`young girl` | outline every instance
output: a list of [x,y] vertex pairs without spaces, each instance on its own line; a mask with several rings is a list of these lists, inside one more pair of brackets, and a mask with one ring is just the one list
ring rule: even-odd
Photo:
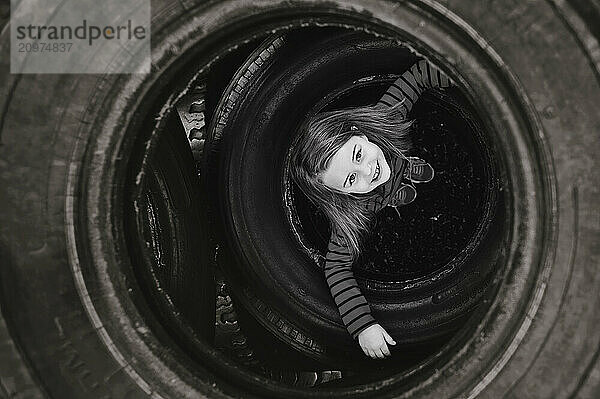
[[304,124],[294,144],[294,153],[292,159],[292,177],[307,197],[324,212],[330,223],[331,231],[324,271],[326,280],[343,322],[351,336],[357,339],[365,355],[375,358],[383,358],[390,355],[387,344],[395,345],[395,341],[372,317],[369,305],[359,289],[351,268],[353,262],[360,253],[360,243],[363,236],[371,228],[375,213],[387,206],[394,207],[412,202],[417,195],[413,183],[430,182],[434,174],[432,167],[421,159],[404,155],[410,148],[409,132],[412,121],[407,120],[408,113],[422,92],[428,88],[449,86],[452,82],[443,72],[423,59],[416,63],[393,83],[375,105],[364,106],[321,113],[314,116]]

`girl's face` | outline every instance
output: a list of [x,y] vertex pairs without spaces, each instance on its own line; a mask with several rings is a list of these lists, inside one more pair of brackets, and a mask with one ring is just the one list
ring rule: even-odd
[[390,168],[380,147],[375,144],[370,142],[366,136],[363,135],[359,136],[354,136],[347,140],[333,156],[330,161],[328,168],[321,173],[321,178],[324,184],[329,187],[345,193],[367,193],[384,183],[390,178],[391,172]]

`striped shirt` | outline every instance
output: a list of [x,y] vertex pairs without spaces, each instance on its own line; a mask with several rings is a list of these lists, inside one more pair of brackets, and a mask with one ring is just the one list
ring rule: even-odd
[[[353,258],[342,236],[334,228],[329,241],[324,270],[326,280],[343,322],[352,337],[357,338],[360,332],[372,325],[377,323],[371,314],[370,307],[360,290],[354,277],[352,269]],[[453,82],[443,72],[425,60],[420,60],[391,84],[376,105],[391,107],[399,102],[403,108],[403,117],[406,118],[413,105],[424,90],[435,87],[449,87]],[[403,158],[397,157],[389,163],[393,175],[388,181],[375,189],[377,194],[364,205],[370,210],[376,212],[389,205],[393,206],[407,163]]]

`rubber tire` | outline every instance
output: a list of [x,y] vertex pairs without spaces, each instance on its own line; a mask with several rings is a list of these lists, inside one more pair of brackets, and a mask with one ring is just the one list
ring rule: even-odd
[[[219,175],[209,191],[220,193],[213,198],[214,206],[220,208],[221,220],[225,224],[220,254],[222,267],[228,271],[240,304],[246,307],[268,329],[299,350],[320,359],[340,357],[337,362],[343,364],[352,356],[362,359],[364,355],[343,325],[320,270],[309,256],[299,250],[298,241],[290,232],[289,219],[294,217],[285,213],[285,178],[282,173],[291,139],[293,130],[302,120],[306,112],[335,91],[352,86],[349,82],[374,74],[391,74],[414,62],[414,55],[392,42],[360,34],[346,32],[308,38],[301,34],[269,38],[246,60],[224,93],[214,121],[212,148],[219,155],[207,159],[207,165],[221,165],[208,176]],[[403,353],[420,345],[434,347],[429,343],[458,330],[481,301],[498,265],[504,262],[501,249],[507,238],[503,203],[497,200],[499,189],[497,173],[489,173],[485,195],[488,200],[476,233],[465,250],[439,272],[410,282],[386,283],[354,274],[376,318],[397,342],[396,352]],[[297,332],[313,344],[316,336],[322,348],[298,344]],[[435,107],[451,106],[430,94],[423,97]],[[489,148],[485,155],[489,164],[494,163]],[[267,304],[271,312],[260,312]],[[276,327],[282,323],[288,324],[288,328]],[[411,283],[414,288],[402,289]]]
[[[511,298],[502,295],[484,320],[515,320],[514,335],[499,342],[494,340],[500,331],[481,329],[456,359],[441,366],[437,372],[406,392],[395,391],[385,396],[520,398],[591,398],[600,396],[599,273],[600,220],[598,216],[600,181],[598,170],[600,116],[597,111],[600,98],[597,38],[586,23],[590,14],[582,16],[568,3],[549,1],[515,1],[409,2],[412,7],[426,10],[421,21],[400,21],[396,10],[404,10],[404,3],[376,1],[316,1],[309,2],[316,8],[326,5],[365,22],[379,20],[404,27],[413,32],[426,29],[433,16],[446,15],[446,23],[464,32],[467,39],[498,55],[497,65],[521,90],[540,129],[531,134],[544,151],[536,155],[537,172],[545,169],[543,190],[548,196],[539,213],[549,222],[543,232],[545,239],[535,250],[541,257],[539,278],[525,282],[532,294],[522,312],[516,315],[506,311]],[[49,397],[148,397],[151,393],[165,397],[233,396],[226,382],[203,379],[182,378],[186,371],[166,365],[168,357],[139,359],[132,353],[130,369],[117,362],[85,312],[75,286],[65,226],[66,181],[70,171],[82,168],[83,152],[75,145],[87,145],[94,125],[105,116],[118,93],[110,90],[119,79],[115,76],[9,75],[9,30],[4,30],[0,44],[0,99],[1,103],[0,194],[0,251],[3,314],[27,368]],[[278,14],[276,8],[297,9],[305,2],[267,1],[255,4],[213,1],[197,6],[188,1],[157,3],[152,10],[153,43],[160,43],[178,27],[192,28],[192,18],[206,16],[203,35],[216,29],[214,24],[228,25],[260,12]],[[490,72],[472,69],[458,59],[450,59],[453,66],[472,82]],[[519,283],[520,275],[508,274],[499,293],[506,294]],[[158,54],[153,71],[163,71],[166,62],[158,47],[152,47]],[[136,380],[130,370],[145,376],[142,380]],[[590,11],[598,22],[598,6]],[[498,342],[494,348],[484,346],[490,342]],[[127,324],[119,328],[132,332]],[[174,39],[191,38],[181,34]]]
[[[94,398],[198,397],[205,394],[201,383],[193,387],[174,375],[157,353],[143,360],[115,349],[129,338],[140,350],[156,344],[142,338],[151,331],[141,318],[136,321],[129,319],[113,325],[95,320],[83,304],[91,300],[99,312],[104,300],[110,300],[110,293],[102,291],[100,284],[92,288],[89,278],[103,279],[99,274],[92,278],[91,257],[85,243],[70,241],[70,225],[66,221],[71,213],[83,225],[86,220],[93,224],[98,215],[90,215],[85,208],[86,188],[82,177],[90,166],[89,152],[98,137],[97,127],[110,125],[109,109],[117,98],[126,98],[134,94],[126,85],[120,75],[13,75],[9,74],[10,29],[3,31],[0,44],[2,105],[0,161],[4,186],[1,192],[0,286],[3,316],[12,338],[3,330],[6,343],[2,352],[2,388],[11,397]],[[152,7],[153,44],[168,38],[172,30],[165,29],[175,20],[185,18],[188,11],[179,1],[165,1]],[[172,182],[180,191],[185,185],[187,198],[176,191],[173,206],[182,218],[190,217],[190,206],[197,210],[198,187],[190,185],[197,180],[193,168],[178,170],[184,175],[175,176]],[[132,276],[123,271],[114,282],[125,295],[142,297]],[[189,241],[181,243],[180,260],[205,258],[202,245]],[[214,327],[214,294],[209,296],[213,303],[212,312],[209,304],[198,303],[196,318],[204,318],[204,325]],[[197,273],[205,273],[205,281],[197,287],[197,292],[214,293],[214,282],[209,278],[210,270],[198,263]],[[167,146],[166,152],[180,164],[193,165],[190,153],[183,157]],[[84,274],[87,280],[89,297],[82,297],[78,280]],[[188,145],[183,134],[172,146],[181,148],[181,140]],[[173,167],[168,161],[158,168],[163,172]],[[133,115],[119,108],[119,115],[129,119]],[[192,234],[186,225],[187,235],[198,234],[196,227]],[[142,364],[135,370],[129,364]],[[123,330],[121,335],[115,333],[115,329]],[[21,355],[13,354],[16,347]],[[127,261],[127,253],[120,255]],[[115,172],[105,167],[107,173]]]

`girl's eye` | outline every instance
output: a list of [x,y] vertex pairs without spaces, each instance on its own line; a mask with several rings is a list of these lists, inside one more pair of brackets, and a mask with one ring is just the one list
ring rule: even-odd
[[362,149],[361,149],[357,152],[356,157],[356,161],[359,162],[360,162],[362,155]]
[[350,176],[349,180],[349,184],[350,186],[354,183],[356,176],[356,174],[354,173]]

